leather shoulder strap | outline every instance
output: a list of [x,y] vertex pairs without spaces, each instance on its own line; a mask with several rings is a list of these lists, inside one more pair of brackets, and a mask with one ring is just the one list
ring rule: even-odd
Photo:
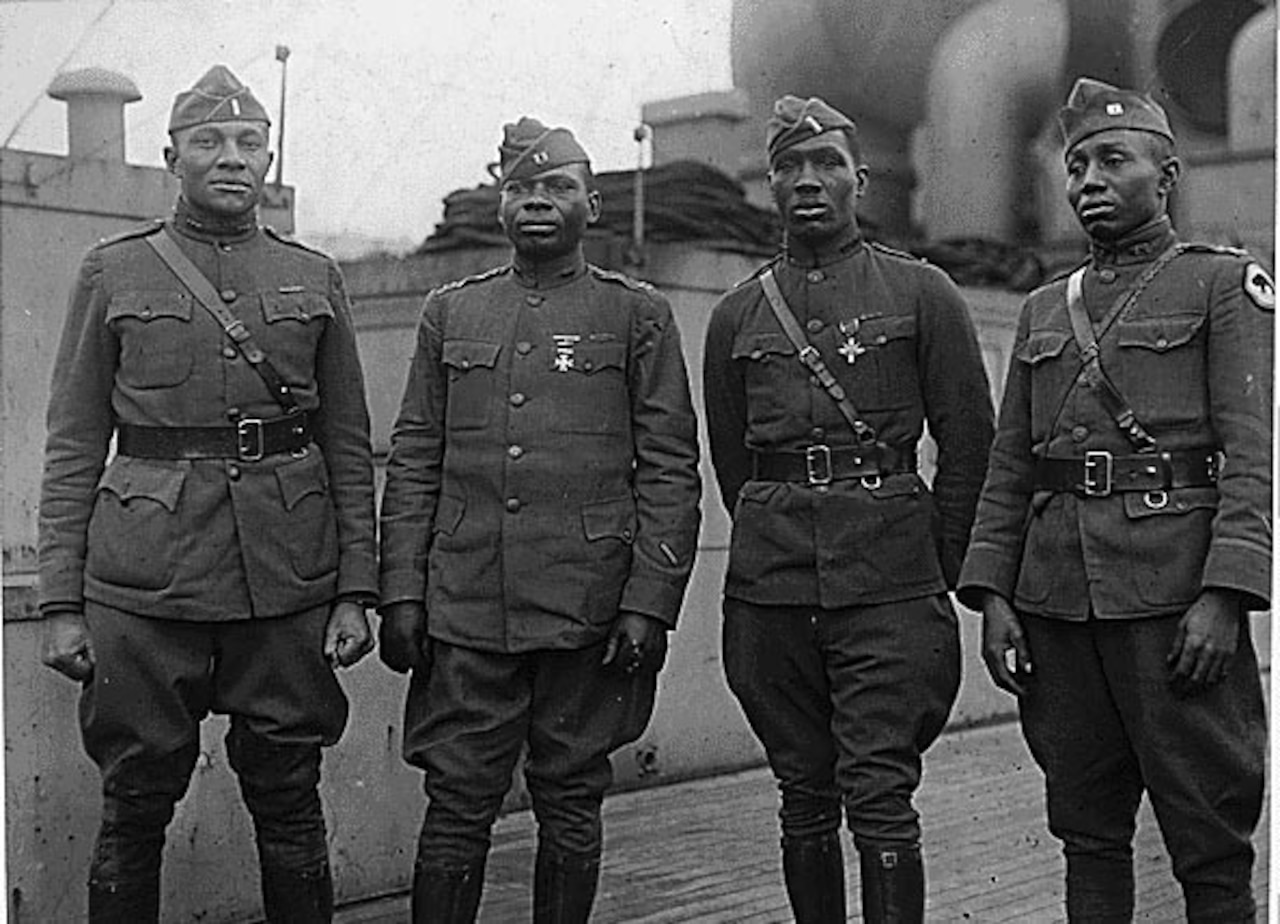
[[758,277],[766,298],[774,314],[785,333],[797,350],[799,359],[819,381],[833,400],[861,443],[870,444],[876,440],[875,430],[862,419],[843,388],[826,365],[819,351],[808,342],[797,320],[785,300],[771,270],[767,270]]
[[211,282],[182,251],[166,227],[162,233],[150,235],[144,239],[201,305],[212,315],[266,385],[273,398],[287,414],[295,414],[301,410],[293,393],[267,357],[252,338],[251,332],[227,307]]

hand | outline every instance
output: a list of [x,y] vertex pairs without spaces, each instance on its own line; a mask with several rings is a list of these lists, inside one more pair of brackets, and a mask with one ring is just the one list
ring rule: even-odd
[[54,669],[74,681],[85,683],[92,678],[95,661],[92,642],[83,613],[63,612],[46,617],[41,661],[44,665]]
[[1220,682],[1226,673],[1231,659],[1237,649],[1243,608],[1239,594],[1227,590],[1211,589],[1203,591],[1179,621],[1173,644],[1166,660],[1172,671],[1171,683],[1187,692],[1196,692]]
[[334,604],[326,627],[323,652],[332,667],[350,667],[362,659],[373,647],[373,640],[367,617],[361,604],[350,601],[341,601]]
[[667,631],[665,626],[655,618],[632,612],[622,612],[617,618],[609,636],[602,661],[604,665],[613,664],[628,674],[634,673],[644,667],[656,672],[664,665],[667,649]]
[[418,668],[424,661],[424,646],[427,617],[424,604],[417,601],[399,601],[383,608],[378,640],[380,660],[396,673],[404,673],[411,669]]
[[983,632],[982,653],[984,662],[991,678],[998,687],[1020,697],[1027,692],[1026,684],[1033,672],[1030,650],[1023,633],[1019,618],[1010,603],[1003,597],[995,593],[987,593],[982,603],[983,617]]

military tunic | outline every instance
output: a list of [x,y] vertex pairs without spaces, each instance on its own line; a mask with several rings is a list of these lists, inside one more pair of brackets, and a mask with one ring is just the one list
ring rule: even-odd
[[259,377],[210,314],[201,307],[142,237],[160,232],[159,224],[105,242],[88,253],[75,286],[54,370],[40,516],[41,610],[81,609],[84,599],[139,615],[175,620],[212,621],[276,617],[312,608],[342,595],[376,599],[372,462],[362,377],[347,297],[339,270],[329,258],[254,227],[232,238],[205,234],[180,216],[170,224],[181,249],[209,279],[281,373],[312,422],[314,442],[307,452],[269,456],[257,462],[228,459],[167,460],[108,455],[113,431],[121,423],[157,427],[227,427],[245,419],[279,417],[283,413]]
[[836,481],[825,487],[752,479],[752,453],[806,449],[810,444],[856,447],[855,436],[830,396],[799,361],[754,278],[727,294],[714,310],[707,333],[704,389],[711,451],[723,500],[734,520],[725,596],[763,605],[812,605],[829,608],[887,603],[944,591],[957,576],[986,462],[993,417],[988,383],[971,320],[956,288],[940,270],[910,256],[855,240],[845,252],[828,261],[775,260],[773,266],[782,292],[810,340],[880,440],[911,455],[926,423],[938,447],[937,471],[931,493],[914,471],[887,475],[869,487],[857,479]]
[[580,256],[560,273],[523,273],[510,265],[432,292],[425,304],[401,412],[395,425],[382,510],[382,602],[425,600],[431,638],[496,653],[583,648],[602,640],[621,610],[642,614],[674,628],[697,545],[699,484],[696,428],[677,329],[666,301],[649,287],[583,263]]

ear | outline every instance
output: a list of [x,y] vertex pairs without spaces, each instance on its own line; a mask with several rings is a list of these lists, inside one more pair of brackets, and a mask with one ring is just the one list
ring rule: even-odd
[[865,164],[859,164],[854,168],[855,182],[855,193],[856,197],[861,198],[865,193],[868,185],[869,177],[869,166]]
[[1160,176],[1158,182],[1158,188],[1165,197],[1169,196],[1177,185],[1183,168],[1180,159],[1175,156],[1171,156],[1160,164]]
[[175,147],[171,146],[166,146],[163,150],[163,155],[167,171],[176,176],[181,176],[177,151]]
[[587,198],[588,202],[588,215],[587,224],[595,224],[599,219],[602,212],[602,199],[598,190],[591,190],[588,194]]

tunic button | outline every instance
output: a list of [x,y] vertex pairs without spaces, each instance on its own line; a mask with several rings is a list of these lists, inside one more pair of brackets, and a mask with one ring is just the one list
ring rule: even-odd
[[527,355],[532,349],[532,343],[525,341],[521,341],[516,345],[517,352],[522,355]]
[[234,301],[237,297],[236,291],[232,289],[224,289],[219,294],[223,301],[228,302]]
[[505,505],[507,511],[513,513],[518,512],[521,506],[521,501],[517,498],[508,498]]
[[1108,268],[1100,271],[1098,276],[1103,283],[1113,283],[1117,277],[1116,271]]
[[531,306],[540,306],[545,300],[544,296],[533,294],[526,295],[526,302]]
[[756,348],[752,350],[750,355],[753,360],[759,360],[763,356],[763,352],[760,348]]
[[510,402],[513,406],[518,407],[522,406],[526,400],[525,394],[517,392],[510,396]]
[[470,368],[470,360],[464,358],[460,362],[460,367],[465,370]]
[[1162,349],[1168,347],[1168,342],[1167,338],[1163,337],[1159,337],[1156,341],[1156,346]]
[[227,409],[225,413],[227,418],[232,421],[238,422],[240,415],[240,408],[233,406]]
[[815,441],[822,440],[825,436],[825,429],[821,427],[814,427],[811,431],[811,436]]
[[887,335],[881,334],[876,338],[875,342],[878,344],[883,344],[887,342]]
[[222,352],[224,357],[228,359],[235,359],[239,353],[236,348],[228,345],[223,348]]
[[825,277],[822,271],[818,270],[813,270],[807,273],[807,280],[811,283],[820,283]]
[[149,308],[144,308],[140,313],[141,316],[145,318],[150,318],[152,315],[152,310]]
[[241,471],[238,465],[232,464],[227,467],[227,474],[230,480],[234,481],[240,479]]
[[588,359],[583,362],[583,370],[590,372],[594,367],[593,361]]
[[518,445],[513,445],[508,448],[508,454],[511,459],[518,459],[522,456],[524,451],[522,447]]
[[818,333],[823,329],[824,325],[820,319],[815,319],[807,320],[806,329],[811,333]]
[[631,528],[624,528],[622,532],[622,537],[627,541],[631,541],[633,534]]
[[1071,435],[1073,440],[1077,442],[1081,442],[1085,440],[1089,434],[1089,431],[1087,427],[1083,425],[1078,425],[1072,428]]

